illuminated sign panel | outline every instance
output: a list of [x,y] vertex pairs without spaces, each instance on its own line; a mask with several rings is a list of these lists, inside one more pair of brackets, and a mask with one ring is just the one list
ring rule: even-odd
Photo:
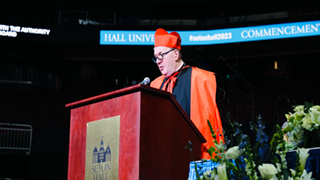
[[[288,23],[269,25],[234,28],[213,30],[185,31],[177,31],[180,35],[182,39],[182,45],[208,45],[230,43],[256,41],[277,39],[302,37],[311,36],[315,36],[320,35],[319,29],[320,21],[309,21],[307,22],[302,22]],[[116,30],[118,31],[110,30],[100,30],[100,45],[154,45],[154,35],[155,31],[128,31]]]
[[100,33],[100,44],[103,45],[153,45],[154,41],[154,35],[155,31],[124,31],[116,30],[118,31],[101,30]]

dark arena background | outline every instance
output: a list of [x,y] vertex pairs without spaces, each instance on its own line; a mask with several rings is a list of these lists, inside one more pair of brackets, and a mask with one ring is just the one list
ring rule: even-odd
[[[67,0],[45,1],[2,1],[0,7],[0,66],[0,127],[10,127],[14,124],[23,125],[27,132],[26,141],[31,144],[24,149],[12,150],[0,149],[0,178],[7,178],[29,180],[60,180],[67,179],[70,118],[70,110],[64,106],[68,103],[137,84],[147,77],[152,80],[161,74],[152,60],[153,54],[153,46],[107,45],[99,45],[100,30],[155,30],[160,27],[169,30],[210,30],[295,22],[320,20],[320,7],[313,2],[303,1],[296,2],[262,1],[179,0],[173,1],[124,0],[110,1],[81,1]],[[244,127],[249,127],[249,122],[260,114],[266,122],[267,133],[273,133],[275,124],[282,125],[285,120],[285,113],[292,110],[292,106],[309,102],[319,105],[319,68],[320,40],[319,36],[304,37],[222,44],[193,46],[182,46],[183,60],[188,64],[215,72],[217,80],[217,101],[224,127],[228,128],[228,119],[242,123]],[[7,25],[51,30],[49,34],[33,33],[31,28],[24,33],[18,32],[13,38],[4,33]],[[6,142],[0,139],[0,148]]]

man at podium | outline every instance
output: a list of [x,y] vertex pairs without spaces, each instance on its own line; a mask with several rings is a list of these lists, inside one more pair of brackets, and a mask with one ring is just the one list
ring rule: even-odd
[[181,36],[176,32],[168,33],[165,29],[160,28],[155,31],[154,55],[153,60],[157,65],[162,75],[151,82],[150,86],[167,91],[173,94],[173,95],[205,138],[207,142],[202,144],[201,149],[202,153],[200,158],[205,159],[211,159],[207,149],[214,145],[207,120],[209,120],[213,128],[217,135],[217,141],[220,142],[220,140],[224,141],[222,124],[221,121],[220,116],[216,102],[216,84],[215,73],[192,66],[185,64],[182,59],[181,46]]

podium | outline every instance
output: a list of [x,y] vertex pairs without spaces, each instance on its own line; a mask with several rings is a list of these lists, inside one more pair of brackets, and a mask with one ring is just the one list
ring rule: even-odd
[[[192,122],[186,113],[170,93],[143,85],[138,84],[133,86],[70,103],[65,106],[71,110],[70,121],[69,159],[68,166],[68,180],[82,180],[86,179],[95,180],[145,180],[149,179],[156,180],[171,179],[184,180],[188,179],[189,165],[191,161],[199,160],[201,152],[200,148],[200,144],[206,141],[199,131]],[[184,147],[191,141],[193,149],[191,152]]]

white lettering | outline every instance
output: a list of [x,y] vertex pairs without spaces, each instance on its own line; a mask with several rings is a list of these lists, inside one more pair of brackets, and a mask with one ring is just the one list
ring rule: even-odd
[[291,31],[289,30],[289,32],[286,30],[289,29],[291,29],[290,25],[289,27],[288,25],[287,28],[286,26],[284,30],[286,34],[291,34]]
[[13,31],[20,32],[21,27],[19,26],[10,26],[10,31]]
[[316,24],[316,26],[312,26],[313,29],[317,32],[318,32],[318,28],[320,25],[320,24]]
[[28,33],[28,29],[24,27],[21,29],[21,32]]
[[241,32],[241,37],[243,38],[247,38],[247,36],[244,36],[244,33],[247,33],[247,30],[245,30]]
[[262,28],[260,31],[260,32],[257,30],[255,30],[255,34],[257,34],[254,36],[258,37],[263,36],[262,32]]
[[303,25],[301,28],[298,26],[297,27],[297,33],[305,33],[305,30]]
[[135,39],[134,36],[133,37],[130,33],[129,35],[129,40],[130,42],[134,42]]
[[154,35],[151,34],[147,35],[149,34],[144,34],[145,38],[147,42],[151,42],[149,41],[152,40],[152,36]]
[[276,32],[276,28],[271,28],[272,32],[272,36],[278,35]]
[[311,24],[311,29],[313,29],[312,31],[313,33],[313,30],[317,32],[318,32],[318,23],[316,26],[312,25]]
[[17,37],[17,32],[7,31],[0,31],[0,36],[4,36],[13,37]]
[[124,37],[124,34],[121,34],[121,39],[119,39],[120,35],[119,33],[117,36],[119,40],[119,41],[123,42],[127,42],[126,41]]
[[110,39],[110,41],[118,41],[117,37],[118,35],[119,38],[119,34],[117,34],[117,36],[116,36],[114,33]]
[[280,30],[280,28],[277,28],[277,31],[281,34],[283,35],[284,33],[284,28],[282,26]]
[[9,26],[1,24],[0,25],[0,30],[10,31],[9,30]]
[[126,40],[124,36],[124,34],[105,34],[105,41],[111,42],[115,41],[113,42],[126,42]]
[[10,26],[10,31],[13,31],[20,32],[20,26]]
[[[310,24],[307,24],[306,27],[306,32],[308,33],[312,32],[311,29]],[[298,28],[299,30],[299,27]]]
[[190,35],[189,37],[189,41],[206,41],[219,40],[232,39],[232,33],[230,32],[226,33],[218,33],[211,35],[210,34],[204,35],[200,35],[196,36]]
[[248,38],[252,38],[270,36],[274,36],[285,35],[296,34],[309,33],[318,32],[320,24],[319,23],[315,25],[309,24],[308,24],[301,26],[290,26],[280,27],[276,27],[265,29],[253,29],[243,30],[241,33],[241,37],[245,39]]
[[[252,30],[249,30],[248,32],[248,36],[249,38],[253,38],[255,34],[256,33]],[[250,35],[251,32],[252,35]]]
[[291,26],[292,32],[292,34],[296,34],[296,26]]
[[267,29],[269,30],[267,32],[265,28],[264,30],[264,35],[266,36],[270,36],[271,34],[271,29]]
[[153,38],[154,40],[154,36],[151,34],[139,34],[141,35],[137,34],[129,34],[129,41],[132,42],[143,42],[148,41],[146,42],[154,41]]
[[141,35],[136,35],[136,37],[137,41],[141,42],[141,38],[142,40]]
[[22,27],[21,31],[19,32],[27,33],[36,34],[49,35],[50,31],[49,29],[34,28],[26,27]]
[[105,34],[105,38],[104,41],[108,41],[109,38],[110,40],[110,35],[112,34]]
[[49,29],[35,28],[27,27],[23,27],[11,25],[8,25],[0,24],[0,32],[2,29],[1,36],[17,37],[17,33],[23,33],[36,34],[45,35],[49,35],[51,30]]

